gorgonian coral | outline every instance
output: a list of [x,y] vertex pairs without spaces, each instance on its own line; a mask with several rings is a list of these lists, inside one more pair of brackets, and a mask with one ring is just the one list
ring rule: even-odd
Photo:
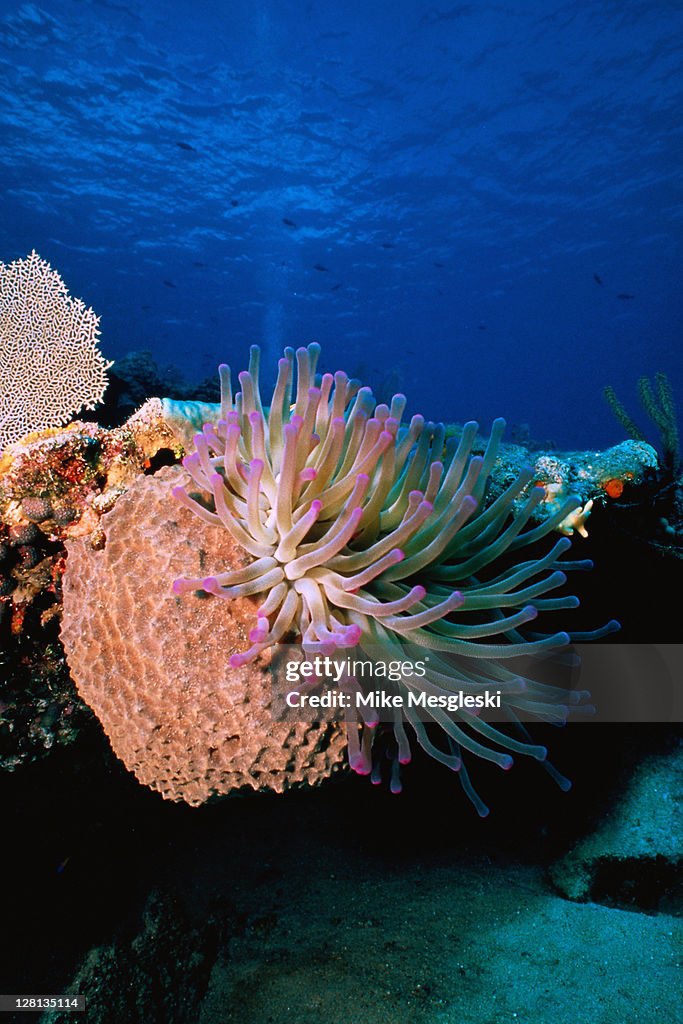
[[[193,484],[174,488],[174,495],[205,522],[223,526],[252,560],[247,567],[174,582],[178,596],[201,590],[220,599],[263,595],[246,651],[232,656],[233,667],[250,662],[262,652],[296,634],[305,648],[325,652],[354,647],[404,658],[407,644],[429,652],[429,669],[422,679],[407,674],[397,685],[443,695],[459,691],[478,692],[493,683],[504,696],[506,716],[517,735],[505,732],[464,709],[453,714],[436,707],[429,713],[446,735],[447,751],[433,743],[423,721],[408,707],[392,721],[396,765],[411,760],[406,723],[424,749],[455,771],[480,814],[487,810],[470,783],[461,755],[466,750],[509,769],[515,751],[545,761],[546,750],[530,741],[519,719],[530,714],[545,720],[561,720],[568,711],[560,702],[577,700],[505,668],[505,660],[569,644],[568,633],[526,634],[525,627],[541,613],[576,607],[575,596],[548,596],[566,582],[565,570],[589,567],[590,563],[560,561],[572,542],[563,536],[540,555],[519,559],[515,554],[551,533],[578,504],[573,496],[539,523],[532,518],[545,489],[531,486],[532,469],[523,471],[495,500],[487,500],[487,487],[505,425],[496,419],[483,455],[472,454],[479,426],[467,422],[458,438],[445,438],[445,428],[418,415],[402,426],[406,397],[395,394],[390,405],[376,404],[371,391],[339,372],[315,377],[320,346],[310,345],[282,357],[269,409],[264,407],[259,388],[259,348],[252,347],[249,371],[238,374],[241,391],[233,396],[229,368],[221,365],[221,417],[195,437],[195,449],[183,462]],[[356,772],[370,773],[375,721],[351,716],[347,723],[349,762]],[[211,495],[212,508],[192,493],[196,489]],[[447,655],[460,656],[455,670]],[[392,785],[401,788],[395,770]]]
[[112,364],[105,360],[98,348],[99,317],[79,299],[71,297],[60,275],[33,250],[26,259],[0,265],[0,450],[31,432],[65,423],[83,407],[91,410],[101,401],[107,385],[107,370]]

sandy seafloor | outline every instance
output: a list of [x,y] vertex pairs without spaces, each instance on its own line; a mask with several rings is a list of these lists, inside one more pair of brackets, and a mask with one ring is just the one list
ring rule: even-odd
[[[640,758],[671,741],[671,728],[571,726],[560,731],[546,727],[539,738],[552,744],[557,765],[574,776],[574,790],[563,795],[536,764],[519,763],[511,773],[477,764],[472,775],[493,809],[488,820],[478,820],[450,772],[419,757],[400,797],[345,773],[317,790],[229,799],[197,810],[168,803],[142,787],[115,762],[75,764],[66,757],[2,782],[6,829],[3,841],[3,955],[0,964],[0,991],[83,992],[91,998],[86,1014],[45,1015],[41,1020],[117,1024],[433,1024],[679,1024],[683,1016],[683,891],[675,876],[650,877],[631,864],[626,883],[605,879],[593,902],[572,903],[555,890],[547,871],[582,834],[589,834],[614,804]],[[34,1014],[15,1015],[26,1024]]]
[[[344,822],[345,834],[336,833],[333,822],[317,823],[310,819],[280,849],[262,850],[266,863],[254,862],[252,845],[233,847],[231,860],[237,874],[225,887],[247,918],[243,931],[229,942],[212,972],[197,1024],[220,1024],[225,1021],[264,1022],[391,1024],[504,1024],[515,1021],[525,1024],[618,1024],[661,1024],[683,1020],[683,920],[668,913],[654,914],[562,899],[549,885],[542,863],[495,852],[482,834],[479,841],[464,840],[458,848],[429,851],[427,835],[419,856],[407,858],[396,847],[401,835],[390,836],[387,850],[374,850]],[[458,813],[444,806],[443,815]]]

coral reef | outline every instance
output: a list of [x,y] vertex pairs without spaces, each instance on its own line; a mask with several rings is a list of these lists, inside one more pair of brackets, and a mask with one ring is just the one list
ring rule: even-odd
[[[353,646],[381,648],[386,658],[406,657],[403,643],[429,650],[431,663],[419,685],[406,670],[395,688],[401,693],[419,688],[446,697],[464,685],[472,694],[490,685],[504,693],[506,713],[518,735],[511,735],[463,710],[450,716],[436,709],[430,715],[446,734],[446,750],[433,744],[420,718],[408,710],[403,711],[421,747],[456,772],[479,814],[488,813],[472,786],[463,762],[463,751],[485,758],[507,770],[512,764],[510,750],[545,762],[546,750],[529,740],[518,716],[531,712],[542,719],[562,720],[568,708],[552,708],[548,688],[503,667],[503,659],[564,646],[571,640],[568,633],[526,634],[524,629],[540,613],[572,608],[578,603],[574,597],[547,596],[566,581],[563,569],[587,568],[586,563],[562,562],[562,555],[570,548],[566,537],[537,557],[516,558],[501,569],[502,557],[536,543],[561,524],[577,505],[571,495],[537,526],[529,525],[533,511],[545,498],[545,488],[534,487],[514,511],[534,472],[526,467],[495,500],[487,499],[487,484],[497,456],[504,421],[497,421],[482,457],[471,454],[478,427],[467,423],[458,439],[445,440],[445,427],[426,423],[419,415],[402,432],[400,422],[405,396],[394,396],[391,406],[377,406],[368,388],[360,388],[343,373],[326,374],[314,385],[319,346],[285,351],[268,413],[265,413],[259,390],[259,349],[252,348],[249,371],[240,375],[241,392],[233,398],[228,367],[221,367],[221,418],[195,437],[195,450],[183,460],[190,479],[172,493],[196,519],[196,529],[223,530],[233,546],[232,558],[210,557],[202,544],[199,571],[178,573],[173,591],[181,597],[198,591],[210,596],[199,602],[196,597],[183,602],[195,609],[194,628],[211,644],[225,606],[224,650],[234,673],[258,662],[262,655],[290,634],[301,635],[305,647],[327,652]],[[376,721],[346,721],[350,764],[358,773],[372,771],[371,749]],[[399,791],[398,765],[411,759],[402,715],[394,721],[392,788]],[[84,653],[73,667],[80,689],[92,705],[89,686],[98,674]],[[145,731],[162,715],[159,705],[135,738],[135,755],[126,759],[141,777],[140,759],[149,760],[142,746]],[[229,620],[237,607],[246,618],[253,595],[260,595],[251,630]],[[87,571],[75,561],[72,590],[77,595]],[[470,660],[455,673],[444,654],[454,653]],[[64,637],[71,664],[75,655],[67,619],[66,600]],[[180,622],[165,622],[162,633],[179,638]],[[110,574],[106,588],[108,597],[115,590],[121,569]],[[557,692],[555,703],[580,701],[580,696]],[[68,623],[78,621],[85,597],[68,614]],[[99,675],[112,672],[112,662],[99,666]],[[147,707],[149,682],[138,698]],[[127,615],[134,614],[137,604],[127,601]],[[293,394],[294,362],[297,367],[296,395]],[[94,623],[100,636],[105,622]],[[179,674],[167,665],[166,676]]]
[[150,402],[126,426],[109,432],[92,423],[75,422],[66,428],[48,431],[9,446],[0,460],[0,766],[8,771],[43,757],[50,751],[72,743],[92,716],[78,698],[66,666],[58,634],[65,539],[80,536],[96,547],[103,540],[99,521],[127,486],[149,467],[162,450],[169,449],[172,458],[182,450]]
[[99,317],[80,300],[70,296],[59,274],[34,251],[26,259],[0,265],[0,450],[30,432],[64,424],[82,408],[93,409],[101,400],[107,384],[107,370],[112,364],[105,361],[97,346]]
[[509,480],[522,471],[525,466],[531,465],[532,475],[529,487],[543,486],[545,494],[535,516],[540,519],[555,514],[571,495],[579,504],[556,526],[559,532],[569,536],[575,532],[587,537],[586,522],[596,502],[604,504],[610,499],[616,499],[643,482],[648,472],[655,469],[658,464],[657,453],[652,446],[642,440],[628,440],[603,451],[545,452],[529,453],[526,449],[513,446],[504,446],[492,476],[492,495],[497,493],[502,481]]
[[130,352],[116,361],[115,370],[109,371],[109,385],[98,413],[99,422],[106,426],[119,425],[130,417],[139,406],[147,401],[150,396],[166,396],[170,399],[203,402],[218,402],[220,395],[220,387],[215,375],[197,383],[188,382],[175,365],[159,365],[148,350]]
[[[645,441],[628,440],[603,451],[579,451],[565,452],[533,450],[519,443],[507,443],[501,440],[490,472],[487,493],[489,498],[499,497],[527,468],[531,468],[531,475],[528,483],[514,500],[512,508],[516,511],[522,507],[534,487],[542,486],[546,493],[531,513],[532,520],[538,523],[552,515],[571,498],[577,502],[577,507],[569,511],[565,521],[557,522],[554,529],[568,536],[582,528],[594,504],[617,498],[643,482],[649,472],[658,466],[657,451]],[[164,422],[188,452],[194,450],[194,439],[205,423],[215,423],[221,416],[221,405],[203,401],[163,398],[161,402],[161,414]],[[472,455],[484,455],[489,439],[477,434],[471,440]],[[450,424],[445,427],[445,443],[453,438],[459,441],[464,429],[461,425]],[[405,438],[407,427],[399,430],[401,440]]]
[[197,805],[213,796],[245,788],[281,790],[305,781],[312,784],[326,777],[343,760],[344,736],[339,728],[273,721],[267,656],[247,666],[232,669],[229,658],[244,643],[255,608],[250,598],[239,598],[227,608],[219,601],[183,601],[173,594],[171,584],[175,575],[195,575],[213,561],[244,565],[248,561],[224,529],[202,523],[172,499],[172,491],[185,476],[179,467],[166,467],[153,477],[141,476],[103,520],[104,548],[95,551],[87,539],[68,540],[61,637],[80,697],[96,712],[115,752],[138,779],[169,798]]
[[6,621],[0,625],[0,769],[11,772],[41,760],[58,749],[71,746],[94,719],[91,711],[80,701],[75,691],[58,637],[58,619],[34,630],[30,620],[22,622],[24,632],[19,636],[8,633]]
[[[676,405],[671,384],[666,374],[656,373],[653,384],[646,376],[639,379],[638,386],[639,396],[644,410],[659,432],[661,453],[649,476],[647,492],[634,490],[630,501],[624,503],[620,509],[622,516],[618,528],[629,534],[639,543],[646,543],[664,557],[683,558],[683,483],[681,455]],[[615,416],[636,444],[644,441],[644,435],[618,398],[613,388],[609,386],[604,389],[605,397]]]
[[[546,550],[535,544],[554,533],[582,529],[586,503],[609,500],[641,480],[657,454],[643,442],[625,442],[606,452],[536,453],[501,443],[502,421],[496,421],[491,439],[478,436],[476,424],[445,429],[416,417],[406,427],[399,423],[404,397],[376,407],[371,392],[341,374],[315,379],[316,346],[286,353],[270,411],[264,411],[259,394],[257,350],[233,400],[224,369],[222,405],[150,399],[119,429],[78,422],[10,446],[0,462],[0,610],[9,647],[0,694],[5,722],[3,764],[11,768],[76,735],[71,723],[94,709],[120,758],[144,782],[172,798],[194,803],[246,786],[280,790],[291,783],[322,778],[339,762],[345,740],[341,729],[307,733],[298,762],[289,732],[274,730],[263,672],[272,641],[302,636],[307,644],[369,643],[390,652],[416,642],[432,649],[432,692],[447,693],[455,686],[502,685],[511,717],[519,707],[552,718],[544,689],[505,670],[498,655],[567,643],[567,633],[529,634],[524,627],[539,613],[574,607],[577,599],[550,595],[564,580],[564,569],[586,568],[588,563],[561,560],[570,543],[565,537]],[[423,748],[456,771],[480,813],[487,811],[471,785],[461,756],[469,751],[509,768],[512,751],[544,760],[545,749],[531,742],[519,722],[514,736],[469,717],[432,716],[445,734],[445,747],[419,719],[407,720]],[[411,757],[404,721],[387,730],[354,719],[347,724],[351,764],[360,773],[372,770],[371,742],[380,735],[392,765],[392,789],[400,789],[398,765]],[[67,542],[68,551],[63,637],[79,695],[67,677],[56,635]],[[47,683],[24,702],[16,684],[22,666]],[[187,450],[186,468],[139,479],[159,465],[175,461]],[[51,644],[49,658],[26,646],[29,638]],[[466,654],[456,679],[448,659],[453,651]],[[180,535],[188,549],[186,565],[177,559]],[[193,440],[196,422],[214,422]],[[518,550],[528,544],[531,551],[520,564]],[[300,378],[294,395],[294,360]]]

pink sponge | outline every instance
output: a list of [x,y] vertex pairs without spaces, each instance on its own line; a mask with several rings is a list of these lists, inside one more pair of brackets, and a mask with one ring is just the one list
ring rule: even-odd
[[250,598],[185,600],[173,593],[172,580],[180,577],[203,578],[211,565],[241,567],[249,561],[223,528],[204,523],[171,497],[172,489],[187,478],[183,470],[173,467],[139,479],[102,520],[107,539],[103,550],[93,550],[85,538],[68,542],[62,637],[71,671],[81,696],[97,715],[117,755],[140,781],[169,799],[199,805],[214,796],[245,788],[281,791],[297,783],[317,784],[343,762],[346,739],[341,727],[272,721],[268,651],[251,664],[236,664],[231,656],[244,649],[259,601]]

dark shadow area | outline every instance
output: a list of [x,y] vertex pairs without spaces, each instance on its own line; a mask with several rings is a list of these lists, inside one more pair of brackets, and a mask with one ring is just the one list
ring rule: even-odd
[[651,913],[663,912],[671,916],[683,916],[683,861],[674,866],[662,857],[654,857],[625,860],[604,859],[597,864],[595,877],[590,896],[592,901],[623,909]]

